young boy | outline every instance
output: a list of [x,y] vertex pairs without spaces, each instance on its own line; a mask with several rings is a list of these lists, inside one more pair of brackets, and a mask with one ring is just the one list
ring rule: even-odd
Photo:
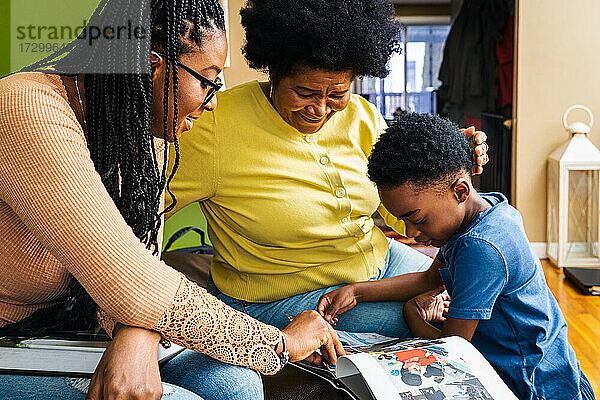
[[[568,343],[566,322],[557,303],[546,284],[540,261],[534,254],[524,231],[521,215],[500,193],[478,194],[471,183],[472,151],[467,141],[455,125],[441,118],[425,114],[407,114],[395,122],[380,138],[369,159],[368,172],[370,179],[377,185],[383,205],[393,214],[404,221],[407,235],[424,244],[441,247],[436,259],[428,271],[400,276],[383,280],[356,283],[326,294],[320,299],[318,310],[330,322],[361,301],[403,301],[417,295],[405,304],[403,311],[405,319],[415,336],[430,338],[457,335],[471,341],[496,369],[506,383],[520,399],[595,399],[591,386],[581,371],[573,349]],[[441,331],[429,323],[443,321],[443,327]],[[450,297],[444,293],[444,285]]]

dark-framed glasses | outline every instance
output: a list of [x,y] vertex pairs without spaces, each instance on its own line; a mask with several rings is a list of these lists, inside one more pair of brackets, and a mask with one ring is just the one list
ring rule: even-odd
[[[180,67],[186,71],[191,75],[202,83],[204,87],[209,87],[208,91],[205,96],[202,106],[204,106],[210,102],[214,96],[216,92],[222,88],[223,84],[217,75],[216,80],[212,81],[196,71],[175,59],[175,64]],[[161,56],[167,58],[165,54],[158,52],[155,53]]]

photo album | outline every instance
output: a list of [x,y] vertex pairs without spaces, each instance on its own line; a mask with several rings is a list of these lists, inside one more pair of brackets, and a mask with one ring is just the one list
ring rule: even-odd
[[325,365],[319,366],[305,362],[297,362],[292,365],[327,380],[335,387],[346,392],[352,397],[359,400],[429,400],[434,399],[463,400],[513,400],[517,399],[491,366],[472,344],[460,337],[450,337],[433,340],[414,339],[410,340],[397,339],[376,334],[336,331],[348,354],[339,358],[335,367]]

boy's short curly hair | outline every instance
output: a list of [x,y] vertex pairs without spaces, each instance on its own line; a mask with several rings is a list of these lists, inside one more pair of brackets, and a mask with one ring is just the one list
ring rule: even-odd
[[473,165],[473,153],[469,143],[456,125],[449,121],[438,116],[433,116],[429,114],[407,113],[396,119],[377,141],[369,158],[368,167],[369,178],[381,189],[393,189],[407,183],[417,190],[443,185],[451,185],[458,174],[465,173],[470,175]]
[[400,24],[394,20],[393,6],[387,0],[249,0],[246,6],[241,9],[242,24],[246,31],[246,41],[243,48],[243,52],[251,68],[267,71],[275,81],[289,74],[296,65],[304,64],[312,68],[330,71],[350,71],[356,76],[366,76],[385,77],[389,72],[386,65],[392,53],[400,49],[396,38]]

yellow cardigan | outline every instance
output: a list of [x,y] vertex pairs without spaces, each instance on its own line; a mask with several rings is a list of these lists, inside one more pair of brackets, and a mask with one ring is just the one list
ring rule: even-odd
[[[367,159],[378,136],[387,125],[375,107],[359,96],[353,94],[347,109],[333,115],[320,131],[311,135],[303,135],[283,120],[267,99],[256,80],[237,86],[218,94],[218,106],[214,112],[205,112],[195,123],[192,131],[184,133],[180,139],[181,164],[170,186],[177,199],[175,211],[193,202],[199,202],[208,222],[208,230],[215,252],[211,269],[212,278],[219,289],[228,296],[251,302],[270,302],[313,290],[339,284],[367,280],[375,276],[383,265],[387,251],[387,241],[384,235],[374,224],[371,216],[378,208],[390,226],[403,232],[403,222],[395,219],[381,206],[376,187],[367,179]],[[173,165],[174,151],[170,151],[170,170]]]

